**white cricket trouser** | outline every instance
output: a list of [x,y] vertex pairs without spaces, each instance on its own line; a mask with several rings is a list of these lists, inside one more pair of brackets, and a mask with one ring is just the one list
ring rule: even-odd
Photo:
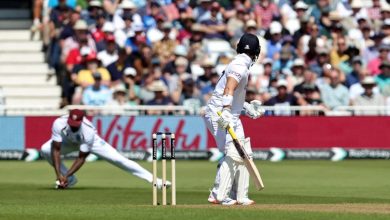
[[[115,149],[106,142],[101,142],[105,144],[94,144],[91,149],[91,153],[92,153],[107,161],[116,166],[134,175],[151,183],[153,180],[153,175],[149,171],[142,167],[137,163],[133,161],[128,159],[122,155]],[[41,147],[41,151],[44,158],[53,166],[53,162],[51,152],[51,146],[52,140],[49,140]],[[61,154],[69,153],[70,152],[79,150],[79,148],[65,146],[61,146]],[[61,163],[60,171],[62,175],[66,174],[68,170],[65,165]]]
[[[236,174],[237,170],[235,166],[234,167],[223,163],[226,163],[226,157],[223,157],[219,162],[217,169],[217,172],[212,191],[215,195],[218,195],[219,188],[222,178],[224,185],[231,194],[227,196],[236,197],[236,193],[238,185],[243,185],[237,183],[237,180],[234,175]],[[224,129],[219,127],[217,121],[219,117],[213,110],[207,109],[205,116],[205,121],[209,131],[211,132],[215,139],[218,148],[221,152],[225,153],[225,147],[229,145],[232,141],[230,134]],[[245,135],[241,121],[238,117],[233,120],[233,128],[236,134],[238,139],[241,140],[245,139]],[[231,175],[227,173],[223,172],[223,175],[220,171],[221,167],[225,168],[224,171],[228,171]],[[226,192],[222,194],[228,194],[229,192]],[[247,192],[243,192],[243,194],[247,194]]]

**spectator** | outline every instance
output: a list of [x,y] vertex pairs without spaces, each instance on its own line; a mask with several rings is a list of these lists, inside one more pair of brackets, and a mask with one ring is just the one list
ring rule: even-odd
[[[236,15],[228,20],[227,25],[227,33],[229,37],[231,37],[237,41],[242,35],[244,30],[244,27],[248,28],[248,24],[247,22],[245,26],[245,11],[244,7],[239,7],[241,8],[237,9]],[[255,21],[254,20],[255,29],[257,29],[257,25]],[[253,25],[253,22],[250,24]]]
[[337,69],[331,69],[329,79],[330,77],[330,83],[325,83],[321,88],[321,97],[326,107],[333,110],[334,109],[339,106],[347,106],[349,103],[348,88],[343,85],[340,83],[341,71]]
[[181,44],[182,44],[186,41],[188,41],[191,37],[192,33],[191,32],[192,25],[194,24],[195,20],[192,16],[187,16],[189,17],[183,17],[180,22],[182,26],[182,28],[178,30],[178,32],[176,40]]
[[116,29],[115,33],[114,34],[116,41],[116,42],[120,48],[123,48],[125,45],[126,41],[128,37],[134,36],[133,24],[132,15],[133,14],[127,14],[127,13],[122,15],[122,18],[124,22],[124,28],[120,29]]
[[317,85],[316,84],[316,77],[315,73],[310,70],[305,70],[303,74],[303,82],[302,82],[294,87],[293,92],[297,92],[301,94],[302,95],[304,95],[305,89],[306,88],[314,88],[315,91],[319,91],[319,89]]
[[138,98],[141,90],[140,86],[136,84],[135,79],[137,74],[135,69],[131,67],[127,67],[124,71],[124,78],[123,80],[127,89],[128,89],[128,104],[133,105],[139,105],[140,103],[140,99]]
[[217,83],[220,77],[217,73],[213,72],[212,72],[209,78],[209,82],[206,86],[202,87],[201,92],[203,100],[202,103],[207,103],[207,102],[211,96],[213,91],[214,91]]
[[281,38],[282,27],[280,23],[278,22],[272,22],[270,26],[270,30],[271,38],[267,43],[267,57],[272,59],[275,60],[279,59],[279,53],[281,50],[282,49]]
[[95,41],[95,43],[99,44],[99,42],[103,41],[105,37],[105,32],[104,34],[103,27],[106,22],[107,24],[106,19],[106,14],[103,12],[105,11],[99,11],[98,15],[97,13],[96,21],[95,25],[92,26],[90,30],[92,36]]
[[176,41],[170,38],[170,34],[173,27],[171,23],[169,22],[164,22],[163,27],[163,29],[164,35],[162,39],[154,44],[153,49],[154,54],[159,57],[160,62],[164,63],[168,63],[168,62],[170,58],[173,54],[176,47]]
[[95,52],[91,52],[86,58],[86,69],[81,70],[78,72],[77,79],[77,83],[83,88],[85,88],[95,83],[95,81],[93,77],[93,73],[100,72],[101,82],[99,82],[103,85],[108,86],[110,85],[110,82],[111,78],[109,72],[104,68],[99,66],[99,60],[98,60]]
[[[162,70],[164,74],[167,73],[174,74],[176,70],[176,66],[175,63],[176,61],[179,57],[186,58],[186,57],[188,53],[187,49],[182,45],[177,45],[175,48],[173,56],[172,56],[170,61],[163,66],[163,70]],[[189,73],[191,73],[190,65],[188,64],[186,67],[186,71]]]
[[112,94],[112,99],[111,101],[107,103],[107,105],[112,106],[124,106],[128,105],[127,91],[126,90],[125,86],[122,84],[118,84],[112,88],[113,93]]
[[[368,76],[363,79],[361,83],[363,88],[364,88],[364,92],[360,95],[355,98],[352,102],[352,105],[359,106],[385,106],[385,98],[379,93],[375,93],[373,90],[376,84],[375,81],[374,77],[370,76]],[[382,109],[374,109],[370,110],[358,109],[353,112],[357,115],[383,115],[385,111]]]
[[86,105],[101,106],[105,105],[110,102],[112,97],[112,93],[110,89],[106,86],[101,84],[102,78],[101,74],[98,72],[96,72],[92,74],[92,76],[94,80],[94,84],[90,86],[87,87],[83,93],[82,102]]
[[377,75],[381,73],[380,65],[384,62],[387,61],[389,61],[389,57],[390,45],[386,44],[381,44],[379,47],[379,53],[378,57],[372,60],[367,64],[367,68],[372,75]]
[[379,67],[381,71],[381,72],[379,75],[375,76],[375,80],[381,92],[384,96],[389,97],[390,95],[390,62],[388,61],[383,61],[381,65]]
[[[167,93],[167,89],[166,86],[163,81],[159,80],[155,80],[150,86],[149,90],[154,92],[154,98],[146,103],[146,105],[164,105],[166,106],[173,105],[173,103]],[[150,110],[152,111],[148,111],[148,114],[155,115],[159,115],[166,114],[169,112],[167,111],[158,111]]]
[[272,93],[273,92],[269,91],[271,87],[270,86],[271,79],[275,77],[273,73],[272,67],[273,63],[272,59],[268,58],[266,58],[262,61],[263,69],[263,74],[259,75],[256,80],[255,85],[256,90],[257,88],[258,93],[264,93],[262,94],[267,95],[266,98],[267,101],[270,97],[270,93]]
[[193,13],[194,17],[195,17],[197,22],[202,22],[200,21],[206,20],[210,18],[210,10],[212,1],[210,0],[198,0],[198,6],[194,8]]
[[103,11],[102,5],[101,1],[97,0],[90,0],[88,4],[88,12],[84,13],[83,12],[82,19],[85,20],[87,22],[88,26],[91,26],[95,25],[97,19],[99,14]]
[[265,103],[266,106],[275,106],[275,111],[272,113],[275,115],[291,115],[291,111],[289,107],[290,106],[294,106],[301,102],[292,94],[287,92],[287,81],[283,79],[279,79],[281,80],[278,80],[276,85],[277,89],[277,95],[273,97],[266,102]]
[[254,9],[254,13],[255,17],[257,20],[258,27],[261,28],[266,29],[270,28],[271,21],[272,21],[274,17],[279,17],[279,11],[277,6],[269,0],[260,0],[258,4],[255,4]]
[[75,31],[75,35],[72,36],[65,39],[63,43],[62,50],[62,60],[65,60],[69,53],[72,49],[79,48],[81,42],[87,41],[88,46],[94,51],[96,51],[96,45],[92,37],[88,32],[88,28],[87,23],[83,20],[78,20],[73,27]]
[[338,68],[340,68],[341,63],[346,62],[349,58],[349,56],[345,53],[347,49],[347,43],[345,38],[338,38],[340,39],[335,39],[336,44],[337,43],[335,48],[330,52],[330,61],[332,66]]
[[221,8],[218,2],[213,2],[211,6],[209,18],[201,20],[201,24],[205,26],[205,31],[206,33],[204,37],[210,39],[215,39],[213,38],[222,39],[227,39],[225,35],[226,27],[226,26],[223,20],[219,18]]
[[134,31],[134,36],[130,37],[126,40],[125,46],[128,54],[134,53],[138,53],[140,52],[140,48],[145,45],[150,46],[151,44],[144,31],[144,28],[142,24],[138,25],[140,24],[133,23],[133,27],[132,28]]
[[175,66],[176,66],[174,74],[165,73],[164,76],[166,83],[167,81],[169,93],[174,97],[177,97],[173,100],[178,100],[177,96],[178,97],[180,97],[181,89],[181,80],[188,77],[190,74],[186,72],[186,69],[188,65],[188,60],[182,57],[180,57],[175,60]]
[[[359,81],[351,86],[349,89],[349,92],[350,100],[354,100],[355,99],[359,96],[360,96],[365,92],[363,82],[369,75],[367,71],[363,70],[360,74],[359,77]],[[372,92],[375,94],[379,94],[380,92],[379,88],[375,85],[372,89]]]
[[203,90],[203,88],[208,86],[210,83],[211,77],[213,73],[216,73],[214,69],[214,62],[209,58],[205,58],[202,63],[201,66],[202,67],[204,72],[203,75],[199,76],[196,83],[198,88],[201,90]]
[[[323,107],[325,111],[326,110],[321,98],[320,89],[319,91],[318,87],[313,84],[303,84],[302,88],[303,90],[302,98],[303,98],[302,102],[299,104],[302,106],[310,106]],[[325,113],[324,112],[320,110],[321,111],[315,110],[306,109],[300,111],[300,115],[322,115]],[[296,98],[297,97],[301,97],[299,93],[295,93]]]
[[323,47],[318,47],[316,50],[317,55],[316,60],[312,63],[310,64],[309,69],[315,73],[316,73],[317,77],[319,77],[323,75],[323,68],[322,68],[325,64],[330,62],[329,57],[329,52],[327,48]]
[[303,78],[305,68],[305,64],[303,60],[304,59],[296,58],[293,63],[292,68],[292,74],[291,78],[292,82],[292,86],[293,84],[294,86],[303,82],[304,78],[304,76]]
[[349,89],[353,84],[358,83],[365,78],[366,75],[365,74],[361,57],[354,57],[352,60],[352,67],[353,69],[351,73],[346,76],[345,86],[346,85]]
[[113,38],[115,43],[115,35],[114,37],[115,28],[112,22],[105,22],[101,30],[103,32],[102,36],[104,36],[98,41],[96,41],[96,43],[97,51],[100,52],[106,49],[107,48],[107,44],[109,37],[112,41]]
[[102,51],[99,52],[97,56],[100,61],[101,61],[103,66],[106,67],[118,60],[118,53],[117,46],[115,42],[115,37],[112,35],[108,35],[106,38],[106,49]]
[[114,23],[115,29],[120,30],[125,28],[125,22],[122,18],[123,15],[127,14],[131,14],[132,16],[132,18],[133,24],[139,27],[143,26],[142,18],[141,17],[136,11],[137,11],[137,7],[132,0],[122,0],[118,8],[115,12],[112,22]]
[[184,106],[189,108],[193,112],[199,115],[201,108],[205,103],[202,102],[203,99],[199,90],[196,88],[194,80],[192,78],[188,78],[183,81],[182,82],[182,89],[180,97],[177,103]]
[[110,64],[107,66],[107,70],[109,71],[111,79],[111,83],[114,85],[121,83],[124,75],[124,70],[128,67],[130,67],[130,63],[129,63],[127,54],[125,49],[121,48],[123,49],[119,49],[118,54],[118,59],[114,62]]
[[289,69],[293,66],[293,62],[292,58],[293,58],[292,54],[291,49],[287,47],[283,47],[280,53],[280,59],[276,60],[273,65],[273,71],[277,71],[282,72],[282,70]]

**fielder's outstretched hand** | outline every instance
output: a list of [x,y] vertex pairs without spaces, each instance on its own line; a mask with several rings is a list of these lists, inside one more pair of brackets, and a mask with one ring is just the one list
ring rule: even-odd
[[63,189],[67,188],[68,184],[68,181],[66,177],[62,176],[60,176],[58,180],[56,182],[56,188],[59,189]]
[[224,108],[221,113],[217,121],[219,127],[225,129],[229,126],[232,127],[233,114],[232,116],[231,111],[229,108]]
[[249,103],[247,102],[244,103],[244,109],[247,116],[253,119],[256,119],[262,116],[264,113],[265,112],[263,108],[261,107],[262,105],[261,101],[257,100],[254,100]]

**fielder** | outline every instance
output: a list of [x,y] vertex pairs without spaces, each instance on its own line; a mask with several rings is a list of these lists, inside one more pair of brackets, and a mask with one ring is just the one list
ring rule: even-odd
[[[53,124],[51,139],[44,144],[41,148],[42,155],[54,168],[57,180],[56,183],[56,188],[65,189],[73,186],[78,182],[74,174],[79,170],[84,163],[87,156],[92,153],[126,171],[140,178],[152,183],[153,178],[152,174],[137,163],[128,159],[123,156],[115,149],[98,136],[96,130],[90,121],[84,117],[84,112],[77,109],[75,109],[70,111],[69,115],[65,115],[56,119]],[[67,169],[61,160],[61,155],[75,151],[79,151],[78,158],[75,160],[70,169]],[[162,180],[158,178],[157,182],[158,188],[162,188]],[[167,185],[170,187],[171,183],[167,181]]]
[[[246,33],[241,37],[237,46],[237,55],[226,68],[219,80],[206,108],[205,119],[208,128],[213,135],[220,151],[224,152],[225,156],[219,163],[215,182],[208,199],[210,203],[226,205],[232,205],[236,204],[247,205],[251,205],[256,202],[248,198],[249,178],[249,174],[241,158],[233,145],[232,139],[226,131],[227,126],[232,127],[245,149],[248,155],[252,156],[252,152],[249,138],[245,139],[244,131],[239,117],[243,108],[248,116],[255,119],[261,116],[264,111],[261,107],[261,102],[256,100],[250,102],[252,103],[245,102],[246,90],[249,74],[249,69],[256,61],[260,53],[260,44],[256,35]],[[222,111],[221,117],[217,115],[216,111]]]

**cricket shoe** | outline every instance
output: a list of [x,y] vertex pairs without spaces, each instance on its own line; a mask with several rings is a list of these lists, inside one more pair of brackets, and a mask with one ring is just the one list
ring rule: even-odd
[[[72,187],[78,182],[76,177],[74,176],[70,176],[68,179],[68,184],[66,188],[70,188]],[[59,181],[57,179],[55,189],[63,189],[60,185]]]
[[236,205],[237,204],[237,200],[231,199],[232,198],[227,198],[220,202],[221,205],[226,206]]
[[252,200],[248,198],[244,198],[243,200],[239,201],[238,202],[239,205],[243,205],[246,206],[255,204],[255,201]]
[[218,200],[216,199],[216,195],[217,196],[215,192],[211,191],[210,190],[210,194],[208,198],[208,202],[212,204],[219,204]]
[[[162,189],[163,186],[162,179],[157,179],[157,187],[158,189]],[[166,187],[169,188],[171,187],[171,182],[167,180],[166,183]]]

